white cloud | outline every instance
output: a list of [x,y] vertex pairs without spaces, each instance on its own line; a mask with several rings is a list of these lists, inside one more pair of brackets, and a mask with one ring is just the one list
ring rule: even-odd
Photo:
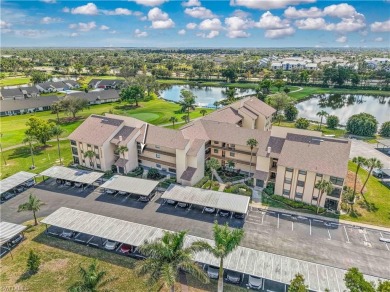
[[335,42],[342,43],[346,43],[347,41],[347,37],[345,36],[341,36],[335,40],[337,41]]
[[153,21],[151,27],[154,29],[165,29],[172,28],[176,25],[175,24],[172,20],[173,19],[169,19],[167,20]]
[[390,30],[390,18],[389,20],[382,22],[375,22],[370,25],[371,31],[376,32],[389,32]]
[[43,31],[41,31],[33,29],[29,29],[25,30],[16,30],[15,33],[17,36],[33,38],[36,38],[42,35]]
[[244,11],[239,9],[237,9],[231,14],[234,16],[236,16],[242,18],[246,18],[250,16],[250,13]]
[[188,0],[187,2],[183,2],[182,5],[182,6],[187,7],[201,6],[201,2],[198,0]]
[[329,31],[334,31],[342,33],[359,31],[366,27],[366,22],[365,24],[364,18],[358,17],[354,17],[350,18],[343,18],[341,22],[328,24],[325,29]]
[[6,29],[11,27],[11,24],[3,20],[0,20],[0,28],[2,29]]
[[312,7],[308,9],[298,9],[298,11],[295,7],[289,6],[284,12],[284,16],[288,18],[315,18],[323,16],[324,14],[322,10],[316,7]]
[[206,38],[211,39],[219,35],[219,31],[215,30],[213,30],[208,33],[209,34],[203,33],[198,33],[197,36],[199,36],[203,38]]
[[70,34],[70,37],[75,37],[79,36],[79,34],[75,32],[74,32]]
[[136,29],[134,32],[135,37],[139,38],[142,37],[147,37],[148,35],[149,34],[145,31],[141,31],[140,29]]
[[323,18],[306,18],[308,19],[303,19],[295,21],[295,25],[300,29],[305,30],[318,30],[325,29],[327,24]]
[[71,10],[67,7],[64,7],[62,10],[62,12],[67,13],[71,12],[69,11]]
[[257,9],[269,10],[270,9],[277,9],[284,8],[291,5],[296,5],[306,3],[312,3],[316,1],[317,0],[230,0],[230,5],[233,6],[243,6],[248,8]]
[[204,7],[194,7],[192,8],[186,8],[184,11],[186,14],[194,18],[196,18],[203,19],[216,17],[216,15],[210,10]]
[[87,32],[91,30],[96,28],[96,24],[93,20],[93,22],[83,23],[82,22],[71,24],[69,26],[70,29],[73,29],[84,32]]
[[228,31],[226,35],[227,37],[232,38],[247,38],[251,35],[249,33],[243,30],[234,30],[232,31]]
[[166,2],[168,2],[168,0],[129,0],[130,2],[134,2],[141,5],[148,6],[158,6]]
[[102,10],[103,14],[110,15],[132,15],[133,13],[134,12],[130,10],[125,8],[117,8],[114,10]]
[[226,35],[230,38],[245,38],[250,36],[251,35],[244,30],[248,29],[254,25],[253,21],[243,18],[241,18],[237,16],[232,16],[234,17],[225,18],[226,29],[228,30],[228,31]]
[[101,25],[99,29],[102,30],[108,30],[111,28],[105,25]]
[[46,16],[48,17],[43,17],[40,22],[40,23],[45,24],[49,24],[62,22],[62,19],[60,18],[54,18],[50,17]]
[[328,16],[336,17],[341,18],[348,18],[357,14],[357,13],[356,9],[352,6],[346,3],[343,3],[339,4],[335,4],[328,6],[324,8],[324,14]]
[[291,27],[287,27],[289,28],[277,29],[268,30],[265,32],[265,36],[266,38],[275,39],[284,38],[284,37],[293,35],[295,33],[295,29]]
[[116,34],[118,32],[115,30],[113,30],[108,33],[112,34]]
[[187,29],[192,30],[196,28],[197,26],[197,24],[195,23],[188,23],[186,26]]
[[74,8],[71,9],[71,13],[74,14],[92,15],[96,15],[98,14],[98,10],[97,6],[93,3],[88,3],[88,4]]
[[384,38],[383,40],[383,37],[378,37],[373,40],[376,42],[383,42]]
[[56,3],[56,0],[42,0],[40,1],[48,4],[52,4]]
[[186,34],[186,30],[184,29],[182,29],[178,31],[178,34],[181,35],[185,35]]
[[222,25],[220,20],[218,18],[214,18],[212,19],[206,19],[201,22],[198,27],[202,30],[214,30],[214,31],[222,29]]
[[289,25],[288,21],[284,20],[277,16],[274,16],[270,11],[266,11],[261,17],[258,23],[256,23],[256,27],[267,29],[277,29],[289,27]]
[[160,8],[154,7],[148,13],[148,20],[152,22],[152,23],[151,27],[155,29],[164,29],[171,28],[175,26],[175,24],[171,18],[169,18],[169,15],[161,10]]

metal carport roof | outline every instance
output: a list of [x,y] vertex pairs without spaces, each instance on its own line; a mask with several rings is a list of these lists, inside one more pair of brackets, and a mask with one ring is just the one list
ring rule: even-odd
[[102,185],[100,187],[102,188],[126,192],[139,195],[149,196],[152,191],[156,188],[159,182],[155,181],[137,178],[118,175],[112,177]]
[[[347,290],[343,281],[346,270],[283,256],[239,246],[224,260],[224,267],[227,269],[268,279],[286,284],[289,284],[296,273],[302,273],[305,278],[310,290],[317,291],[323,291],[327,288],[331,291],[336,291],[341,292]],[[41,222],[51,225],[66,229],[84,233],[127,244],[134,246],[138,246],[142,244],[147,240],[149,241],[160,238],[166,230],[113,218],[77,210],[62,207],[41,221]],[[200,252],[195,255],[194,260],[201,263],[218,266],[219,260],[207,252]],[[192,242],[200,240],[206,241],[213,245],[212,240],[202,238],[190,235],[186,235],[186,246]],[[379,278],[371,276],[365,276],[366,280],[377,282]]]
[[61,166],[54,166],[40,173],[40,175],[54,178],[58,179],[62,179],[70,181],[77,182],[85,184],[91,184],[93,183],[104,175],[104,173],[98,172],[89,171],[77,169],[69,168]]
[[2,221],[1,223],[0,221],[0,245],[4,245],[14,237],[19,234],[27,228],[27,226],[11,223]]
[[234,212],[243,213],[247,213],[250,198],[247,196],[221,192],[197,188],[187,186],[183,186],[171,184],[161,197],[161,198],[166,199],[197,205],[215,208]]
[[38,174],[22,171],[19,172],[11,176],[0,181],[0,192],[1,194],[6,192],[30,180],[36,176]]

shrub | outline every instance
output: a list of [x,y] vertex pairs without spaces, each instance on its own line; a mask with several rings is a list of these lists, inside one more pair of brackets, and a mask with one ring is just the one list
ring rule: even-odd
[[390,137],[390,121],[386,121],[388,122],[384,122],[381,127],[379,134],[384,137]]
[[139,166],[137,167],[130,172],[128,174],[127,172],[127,176],[133,177],[137,177],[142,175],[143,174],[143,170],[142,166]]
[[30,250],[28,259],[27,260],[27,268],[29,273],[34,274],[38,272],[40,264],[40,257],[32,250]]
[[149,179],[158,180],[164,177],[164,175],[161,175],[158,170],[154,168],[150,168],[147,174],[147,178]]
[[339,124],[339,118],[337,116],[333,115],[329,115],[327,118],[326,124],[327,122],[327,127],[330,129],[336,129]]
[[292,104],[288,104],[284,110],[284,116],[286,117],[287,121],[293,121],[297,118],[298,112],[297,108]]
[[350,133],[354,135],[363,136],[373,136],[377,131],[377,127],[378,123],[374,116],[371,115],[367,113],[361,113],[359,114],[353,115],[348,119],[346,127],[346,130]]
[[308,122],[310,121],[305,118],[301,118],[297,119],[295,123],[295,127],[301,129],[306,129],[308,128],[310,123]]
[[194,187],[201,188],[202,188],[202,187],[206,182],[210,180],[210,177],[206,175],[206,176],[203,177],[199,182],[194,185]]
[[229,188],[225,188],[225,192],[230,193],[238,194],[247,196],[251,197],[252,195],[252,191],[246,184],[242,183],[234,185],[233,185]]

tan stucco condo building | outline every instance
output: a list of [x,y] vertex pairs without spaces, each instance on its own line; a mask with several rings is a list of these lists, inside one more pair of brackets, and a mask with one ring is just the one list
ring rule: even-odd
[[[275,109],[254,97],[247,97],[195,121],[188,123],[179,130],[173,130],[155,126],[134,118],[110,114],[90,116],[69,136],[74,162],[83,166],[103,171],[114,169],[123,174],[127,173],[139,166],[158,169],[162,172],[175,176],[178,183],[185,185],[195,185],[205,174],[205,162],[212,157],[217,159],[224,166],[233,167],[237,172],[253,174],[255,187],[264,187],[270,182],[275,182],[275,194],[317,205],[319,194],[315,187],[316,181],[323,179],[333,182],[334,191],[322,197],[320,205],[329,208],[338,209],[342,189],[347,172],[347,167],[350,149],[350,141],[322,137],[320,132],[271,126]],[[257,139],[258,145],[252,150],[253,156],[251,161],[251,150],[246,141],[251,138]]]

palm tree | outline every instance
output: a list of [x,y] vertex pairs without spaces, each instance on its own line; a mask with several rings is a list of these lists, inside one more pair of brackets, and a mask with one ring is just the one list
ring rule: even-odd
[[202,117],[203,115],[204,117],[207,112],[207,110],[203,109],[201,109],[200,112],[202,115]]
[[[86,270],[80,265],[79,269],[79,273],[82,279],[76,283],[67,290],[70,292],[95,292],[100,291],[100,288],[102,288],[111,282],[115,280],[115,278],[111,278],[105,279],[107,276],[107,272],[103,270],[100,270],[96,260],[93,261]],[[106,289],[101,291],[107,291]]]
[[52,133],[55,137],[56,136],[58,152],[59,159],[60,161],[60,165],[62,164],[61,155],[60,147],[60,143],[59,136],[65,131],[59,126],[57,125],[52,128]]
[[218,101],[215,101],[213,104],[215,107],[216,110],[220,104]]
[[57,122],[59,125],[60,121],[59,118],[59,114],[62,109],[62,105],[60,101],[56,101],[58,102],[54,102],[51,106],[52,113],[55,113],[57,117]]
[[[90,150],[89,150],[84,153],[84,157],[89,158],[90,162],[92,162],[92,159],[95,158],[96,155],[94,151]],[[94,160],[93,163],[95,166]]]
[[[342,199],[343,201],[350,205],[350,209],[353,213],[354,196],[354,193],[352,188],[348,187],[346,187],[346,188],[343,192]],[[349,210],[348,211],[349,213]]]
[[361,166],[365,164],[366,163],[366,159],[365,158],[361,156],[357,156],[352,159],[353,162],[357,164],[357,168],[356,168],[354,184],[353,195],[353,200],[355,199],[356,191],[357,178],[359,170],[360,170]]
[[232,160],[228,160],[228,163],[227,164],[229,169],[232,171],[235,165],[234,161]]
[[214,174],[213,170],[217,171],[220,167],[219,161],[217,159],[213,158],[212,158],[207,161],[206,162],[207,167],[211,170],[211,179],[213,182]]
[[253,138],[249,138],[247,141],[247,146],[249,146],[251,150],[250,160],[250,164],[249,177],[251,173],[252,160],[253,154],[253,148],[258,146],[258,142],[257,140]]
[[181,120],[182,120],[186,123],[190,122],[189,121],[189,119],[187,115],[183,115],[182,117],[181,115]]
[[175,116],[171,116],[173,117],[170,117],[169,121],[172,122],[173,128],[175,128],[175,123],[179,121],[178,120]]
[[41,206],[45,205],[43,202],[31,193],[30,194],[28,200],[26,203],[19,205],[18,210],[18,212],[25,211],[32,211],[33,213],[33,214],[35,225],[39,225],[38,224],[36,216],[36,212],[39,211]]
[[333,186],[331,182],[329,181],[323,180],[319,180],[315,185],[315,189],[316,187],[319,191],[319,196],[317,200],[317,214],[319,213],[319,209],[321,200],[324,193],[329,194],[333,191]]
[[36,142],[36,138],[31,135],[26,135],[24,139],[23,138],[23,143],[25,143],[29,145],[30,149],[30,153],[32,161],[32,164],[31,169],[35,169],[34,154],[33,147],[33,143]]
[[124,154],[124,153],[128,151],[128,148],[126,146],[120,145],[122,146],[119,146],[116,150],[119,155],[120,156]]
[[187,112],[188,122],[190,119],[189,114],[191,109],[194,110],[195,108],[195,102],[196,96],[190,91],[182,89],[180,97],[181,99],[180,103],[182,112]]
[[214,237],[214,244],[213,246],[206,242],[202,241],[194,243],[200,250],[206,250],[214,256],[220,259],[219,273],[218,284],[218,292],[223,292],[223,275],[224,271],[223,266],[224,259],[238,246],[242,239],[244,235],[244,229],[230,229],[227,223],[224,225],[220,226],[216,220],[213,227]]
[[368,173],[365,181],[361,189],[360,193],[363,194],[363,191],[367,183],[369,178],[371,175],[374,168],[379,168],[379,169],[383,168],[383,165],[381,161],[376,158],[369,158],[371,159],[367,159],[364,164],[365,164],[365,166],[369,168],[369,172]]
[[165,232],[162,238],[156,241],[148,242],[145,243],[138,248],[139,252],[148,258],[139,263],[137,267],[139,274],[144,275],[148,275],[148,283],[153,285],[158,283],[167,287],[173,292],[174,290],[174,286],[179,275],[180,270],[184,270],[203,282],[208,283],[209,279],[207,275],[200,266],[195,263],[193,259],[195,253],[202,250],[201,243],[199,242],[193,242],[189,247],[184,247],[186,231],[182,231],[174,233]]
[[283,114],[278,114],[275,118],[275,119],[278,123],[279,127],[280,125],[280,124],[285,118]]
[[236,90],[234,87],[229,87],[226,91],[227,100],[229,103],[233,102],[235,98]]
[[322,110],[318,112],[317,115],[318,116],[320,117],[320,128],[319,126],[320,130],[321,130],[323,118],[324,117],[328,116],[328,113],[326,111]]

